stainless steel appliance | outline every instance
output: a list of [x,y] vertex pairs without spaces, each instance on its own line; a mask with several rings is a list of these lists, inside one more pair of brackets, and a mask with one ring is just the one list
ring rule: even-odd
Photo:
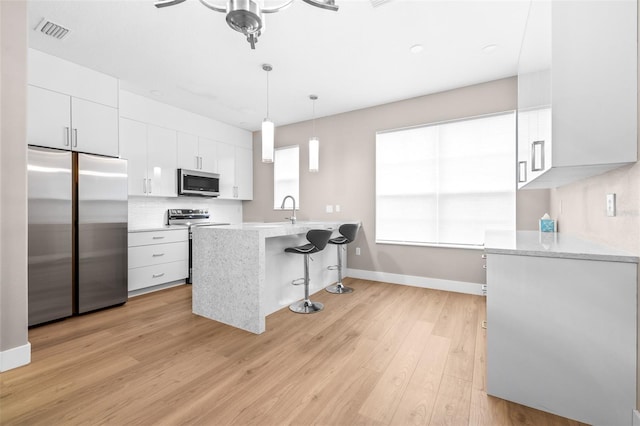
[[167,214],[168,220],[168,225],[188,226],[189,242],[189,267],[187,283],[192,284],[192,278],[193,266],[192,261],[192,231],[195,226],[212,226],[227,225],[230,223],[213,222],[210,218],[209,211],[206,209],[169,209]]
[[220,176],[218,174],[206,172],[182,169],[178,169],[178,182],[177,180],[178,195],[189,196],[193,196],[216,197],[220,195],[219,190],[219,180]]
[[127,222],[128,218],[127,171],[126,160],[30,146],[28,152],[28,322],[30,326],[126,302],[127,298]]

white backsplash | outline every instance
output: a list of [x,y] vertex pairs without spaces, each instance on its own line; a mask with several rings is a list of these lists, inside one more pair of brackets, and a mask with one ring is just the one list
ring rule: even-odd
[[209,198],[187,197],[164,198],[162,197],[144,197],[130,196],[128,202],[128,226],[130,229],[159,227],[167,224],[167,210],[174,208],[191,208],[208,209],[210,216],[212,222],[223,222],[235,224],[242,222],[242,201],[213,199]]

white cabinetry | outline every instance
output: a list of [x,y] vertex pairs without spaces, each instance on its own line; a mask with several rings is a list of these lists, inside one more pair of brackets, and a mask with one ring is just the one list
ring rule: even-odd
[[249,200],[253,199],[253,167],[252,150],[237,146],[221,143],[218,146],[218,172],[220,175],[220,198],[230,199]]
[[181,132],[177,133],[178,154],[177,158],[178,164],[178,168],[193,170],[199,170],[208,172],[217,173],[218,168],[217,159],[217,144],[215,141],[197,136],[192,134]]
[[531,233],[519,233],[516,250],[504,250],[487,236],[487,394],[594,425],[632,425],[632,412],[636,405],[637,318],[637,257],[608,254],[609,249],[600,250],[596,245],[579,241],[575,242],[562,235]]
[[29,85],[28,89],[27,142],[28,144],[110,156],[118,156],[118,114],[115,108],[53,91]]
[[186,228],[176,230],[172,229],[168,230],[129,232],[128,271],[129,276],[128,287],[129,291],[133,291],[181,280],[185,279],[188,275],[188,232]]
[[129,195],[140,196],[176,197],[177,193],[176,131],[124,118],[120,118],[120,134],[121,156],[128,160],[129,186]]
[[561,1],[546,2],[533,1],[531,5],[518,66],[518,187],[546,188],[559,186],[634,162],[637,158],[637,1],[595,2]]

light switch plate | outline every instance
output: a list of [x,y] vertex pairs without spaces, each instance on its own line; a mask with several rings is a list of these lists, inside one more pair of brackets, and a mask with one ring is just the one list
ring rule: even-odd
[[326,205],[326,213],[333,213],[333,205]]
[[340,212],[341,210],[340,205],[335,205],[335,212]]
[[616,216],[616,197],[615,193],[611,193],[606,195],[606,209],[607,215],[608,217],[612,217]]

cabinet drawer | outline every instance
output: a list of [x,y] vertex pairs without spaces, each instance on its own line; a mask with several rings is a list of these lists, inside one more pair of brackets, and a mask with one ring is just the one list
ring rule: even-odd
[[185,279],[188,275],[188,260],[181,261],[130,269],[128,271],[128,290],[130,291],[158,285],[173,281]]
[[188,241],[188,232],[186,228],[184,229],[176,229],[152,231],[129,232],[128,237],[128,246],[131,247],[155,244],[170,243],[182,241]]
[[188,242],[183,241],[180,242],[131,247],[128,250],[128,264],[129,268],[135,268],[184,260],[188,260]]

